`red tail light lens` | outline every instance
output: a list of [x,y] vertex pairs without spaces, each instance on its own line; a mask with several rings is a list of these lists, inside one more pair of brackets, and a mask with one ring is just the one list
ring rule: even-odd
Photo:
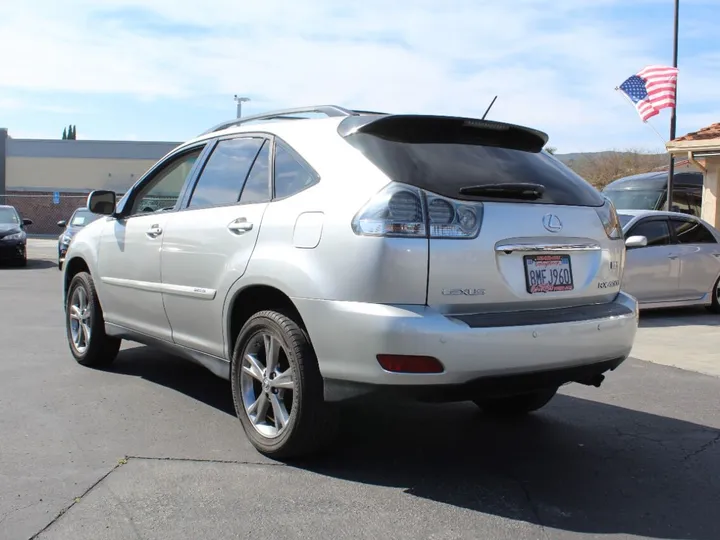
[[427,356],[401,355],[379,354],[377,359],[382,368],[389,372],[398,373],[441,373],[445,370],[442,364],[437,358]]

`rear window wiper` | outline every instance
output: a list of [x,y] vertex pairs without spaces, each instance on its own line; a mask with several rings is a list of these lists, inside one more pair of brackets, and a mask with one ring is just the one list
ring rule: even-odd
[[545,186],[541,184],[531,183],[503,183],[501,184],[486,184],[474,186],[467,186],[459,189],[460,195],[479,196],[517,199],[526,200],[536,200],[542,197],[545,191]]

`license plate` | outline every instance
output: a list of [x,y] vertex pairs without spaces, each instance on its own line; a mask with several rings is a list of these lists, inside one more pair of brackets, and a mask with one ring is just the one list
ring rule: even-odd
[[527,292],[531,294],[574,290],[571,261],[570,255],[550,254],[545,255],[530,255],[524,256],[524,261]]

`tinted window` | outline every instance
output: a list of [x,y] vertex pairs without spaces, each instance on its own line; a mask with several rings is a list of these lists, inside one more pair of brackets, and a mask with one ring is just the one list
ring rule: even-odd
[[623,214],[618,214],[618,217],[620,221],[622,227],[623,227],[629,223],[634,217],[633,215]]
[[199,148],[188,153],[173,159],[162,167],[153,177],[150,181],[141,188],[136,197],[133,204],[131,214],[154,212],[163,209],[172,209],[176,204],[185,182],[203,148]]
[[245,204],[265,202],[270,201],[270,143],[266,141],[263,145],[259,153],[256,158],[241,194],[240,203]]
[[684,190],[679,190],[673,189],[673,199],[672,203],[673,207],[673,211],[684,213],[696,216],[700,215],[702,200],[702,195],[699,190],[695,192]]
[[219,141],[213,150],[200,175],[195,187],[189,204],[190,208],[204,207],[231,204],[238,202],[243,185],[253,163],[264,140],[260,138],[238,138]]
[[309,165],[305,164],[297,154],[283,144],[278,143],[276,146],[275,156],[274,179],[275,198],[284,198],[295,194],[309,187],[318,181],[317,175],[310,169]]
[[679,243],[686,244],[717,243],[713,235],[702,223],[687,221],[675,220],[671,220],[674,231]]
[[20,220],[18,215],[14,208],[0,208],[0,223],[5,224],[19,224]]
[[[602,206],[604,199],[595,188],[557,159],[545,152],[535,152],[478,144],[431,142],[404,142],[364,133],[355,133],[346,137],[347,141],[357,148],[392,180],[409,184],[453,198],[471,200],[485,200],[567,205]],[[462,187],[481,186],[491,184],[513,184],[531,183],[544,185],[545,191],[539,199],[533,200],[462,195],[459,191]]]
[[648,242],[647,247],[654,246],[665,245],[670,243],[670,234],[669,227],[666,221],[654,220],[656,221],[643,221],[633,227],[627,236],[645,236]]

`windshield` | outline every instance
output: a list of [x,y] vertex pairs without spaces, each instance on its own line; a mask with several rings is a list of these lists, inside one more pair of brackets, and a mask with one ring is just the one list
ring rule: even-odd
[[72,217],[70,224],[71,226],[78,227],[84,226],[98,219],[100,216],[99,214],[95,214],[86,209],[80,209],[75,212]]
[[660,200],[664,193],[662,189],[657,190],[608,190],[603,192],[603,195],[610,199],[618,210],[625,209],[629,210],[633,209],[638,210],[652,210],[657,209]]
[[20,224],[20,220],[18,215],[16,211],[12,208],[0,208],[0,224]]

